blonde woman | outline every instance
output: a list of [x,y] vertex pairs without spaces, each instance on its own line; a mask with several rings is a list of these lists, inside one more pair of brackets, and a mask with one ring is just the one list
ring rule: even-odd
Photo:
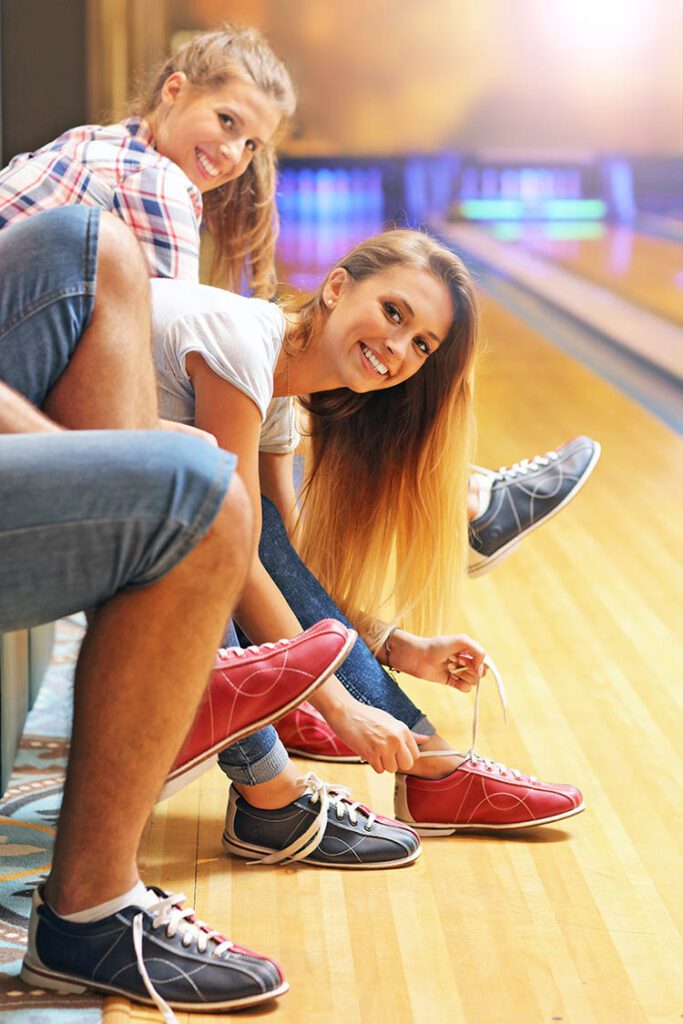
[[0,228],[51,207],[72,204],[99,206],[116,214],[133,230],[145,254],[151,275],[197,281],[199,261],[199,228],[202,221],[214,239],[213,281],[238,291],[245,284],[257,295],[271,296],[275,290],[274,251],[278,220],[275,199],[276,167],[275,146],[296,106],[290,76],[257,30],[226,25],[221,31],[198,34],[170,57],[134,105],[135,115],[117,124],[84,126],[70,130],[37,151],[16,156],[0,174]]
[[[392,230],[360,244],[332,270],[311,300],[289,308],[178,282],[152,282],[154,351],[161,415],[211,431],[221,446],[235,451],[257,518],[265,507],[260,555],[254,562],[234,617],[253,643],[297,634],[321,604],[342,609],[368,643],[357,645],[359,664],[329,680],[316,694],[314,704],[344,743],[379,771],[401,772],[397,816],[439,834],[463,827],[518,827],[563,818],[583,809],[579,790],[539,782],[472,753],[458,754],[402,691],[381,664],[466,691],[477,685],[484,671],[485,651],[463,634],[430,635],[447,626],[458,576],[465,571],[467,542],[467,480],[472,438],[472,380],[477,341],[477,315],[470,277],[459,259],[424,234]],[[303,782],[272,727],[221,753],[220,764],[232,782],[223,844],[233,854],[272,862],[295,858],[322,865],[380,867],[387,842],[403,842],[387,822],[349,800],[348,795],[309,776]],[[298,441],[292,410],[293,396],[301,396],[310,413],[311,451],[300,521],[296,521],[291,457]],[[380,621],[387,593],[399,628]],[[304,562],[292,551],[284,524],[294,536]],[[473,799],[484,791],[491,799]]]

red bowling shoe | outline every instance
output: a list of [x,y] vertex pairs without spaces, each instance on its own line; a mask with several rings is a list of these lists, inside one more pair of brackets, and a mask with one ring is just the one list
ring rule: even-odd
[[343,763],[359,763],[363,760],[338,737],[322,716],[311,704],[304,702],[279,720],[275,726],[282,742],[290,755],[316,760]]
[[[480,829],[494,830],[522,828],[546,824],[584,811],[583,797],[579,789],[570,785],[541,782],[532,776],[475,754],[481,684],[476,691],[471,749],[465,754],[453,751],[422,751],[419,757],[454,756],[464,758],[455,770],[443,778],[433,779],[397,774],[394,793],[395,817],[422,835],[441,836],[449,835],[459,830]],[[495,682],[504,713],[507,721],[507,702],[501,676],[492,660],[487,656],[485,663]]]
[[472,751],[459,767],[448,776],[436,780],[397,774],[395,786],[395,817],[423,835],[442,836],[469,829],[515,829],[550,823],[581,812],[585,808],[580,790],[570,785],[548,783],[477,755]]
[[356,633],[337,621],[329,619],[319,622],[292,640],[284,640],[255,647],[222,649],[217,652],[214,668],[191,729],[172,767],[157,801],[166,799],[210,768],[213,755],[235,742],[273,722],[296,706],[328,678],[344,660],[356,639]]

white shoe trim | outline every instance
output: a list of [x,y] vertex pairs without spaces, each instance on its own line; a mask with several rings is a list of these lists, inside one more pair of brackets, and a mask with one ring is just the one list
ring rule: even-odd
[[421,836],[440,836],[451,835],[457,832],[473,830],[486,831],[495,831],[516,830],[544,825],[575,815],[585,810],[585,804],[583,801],[580,805],[547,817],[517,823],[495,824],[470,822],[466,823],[432,822],[405,822]]
[[[385,870],[404,866],[413,862],[422,854],[422,847],[418,846],[415,851],[402,858],[376,863],[336,863],[313,860],[309,858],[296,861],[296,866],[319,868],[332,868],[338,870]],[[272,854],[272,849],[246,844],[223,833],[222,844],[227,853],[241,858],[250,859],[253,865],[258,865],[262,863],[261,856]],[[413,828],[412,823],[402,822]],[[290,862],[287,866],[292,867],[294,863]]]
[[[115,986],[53,971],[41,964],[35,964],[26,956],[20,972],[20,979],[29,985],[67,994],[80,994],[90,990],[123,996],[130,1001],[156,1007],[154,1000]],[[172,1001],[168,1005],[177,1010],[192,1012],[199,1012],[223,1009],[238,1009],[262,1003],[278,997],[288,991],[289,985],[285,980],[278,988],[265,993],[260,993],[239,999],[205,1003],[183,1003]]]

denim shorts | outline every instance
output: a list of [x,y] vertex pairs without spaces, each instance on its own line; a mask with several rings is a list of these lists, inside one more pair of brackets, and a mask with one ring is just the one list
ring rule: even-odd
[[100,209],[73,205],[43,212],[0,230],[0,379],[18,391],[38,407],[42,407],[50,390],[67,367],[82,334],[87,327],[94,308]]
[[166,574],[193,548],[210,527],[226,495],[237,458],[197,438],[170,432],[122,431],[67,431],[54,433],[0,435],[0,632],[30,626],[101,604],[123,589],[146,586]]

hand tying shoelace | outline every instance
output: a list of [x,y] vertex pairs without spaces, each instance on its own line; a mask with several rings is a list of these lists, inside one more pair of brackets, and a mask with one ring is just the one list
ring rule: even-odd
[[[509,772],[516,778],[521,778],[523,773],[516,769],[509,768],[503,764],[480,756],[475,751],[478,726],[480,691],[481,692],[481,678],[476,685],[476,691],[473,720],[472,741],[470,749],[466,752],[450,750],[419,751],[418,758],[433,757],[458,756],[477,764],[483,765],[486,769],[501,775],[505,775]],[[492,659],[488,656],[484,659],[484,663],[490,671],[494,679],[503,712],[504,722],[508,723],[508,710],[507,699],[501,675]],[[529,776],[533,781],[537,781],[534,776]]]
[[[194,909],[178,906],[187,899],[183,893],[167,895],[146,908],[153,917],[152,930],[165,928],[167,936],[171,938],[179,931],[182,935],[182,945],[188,947],[195,943],[199,952],[205,952],[210,942],[217,943],[212,955],[218,957],[232,948],[233,943],[201,921],[195,919]],[[157,991],[150,978],[144,961],[143,946],[143,929],[144,917],[142,913],[136,915],[133,921],[133,943],[138,969],[148,993],[160,1012],[166,1024],[178,1024],[178,1020],[171,1008]]]
[[538,455],[530,459],[524,459],[508,467],[502,467],[497,470],[494,475],[500,480],[513,479],[518,475],[525,476],[529,473],[533,473],[548,466],[553,461],[557,461],[559,454],[555,451],[550,451],[543,455]]
[[311,804],[319,804],[319,809],[311,826],[284,848],[250,862],[251,864],[266,865],[296,862],[302,860],[315,851],[323,839],[328,822],[328,810],[332,807],[336,812],[337,819],[342,822],[347,814],[351,823],[356,826],[358,819],[358,812],[367,817],[364,830],[370,832],[377,816],[365,808],[358,802],[350,801],[350,788],[334,783],[326,783],[319,779],[312,771],[296,781],[298,785],[305,785],[307,793],[311,794]]

